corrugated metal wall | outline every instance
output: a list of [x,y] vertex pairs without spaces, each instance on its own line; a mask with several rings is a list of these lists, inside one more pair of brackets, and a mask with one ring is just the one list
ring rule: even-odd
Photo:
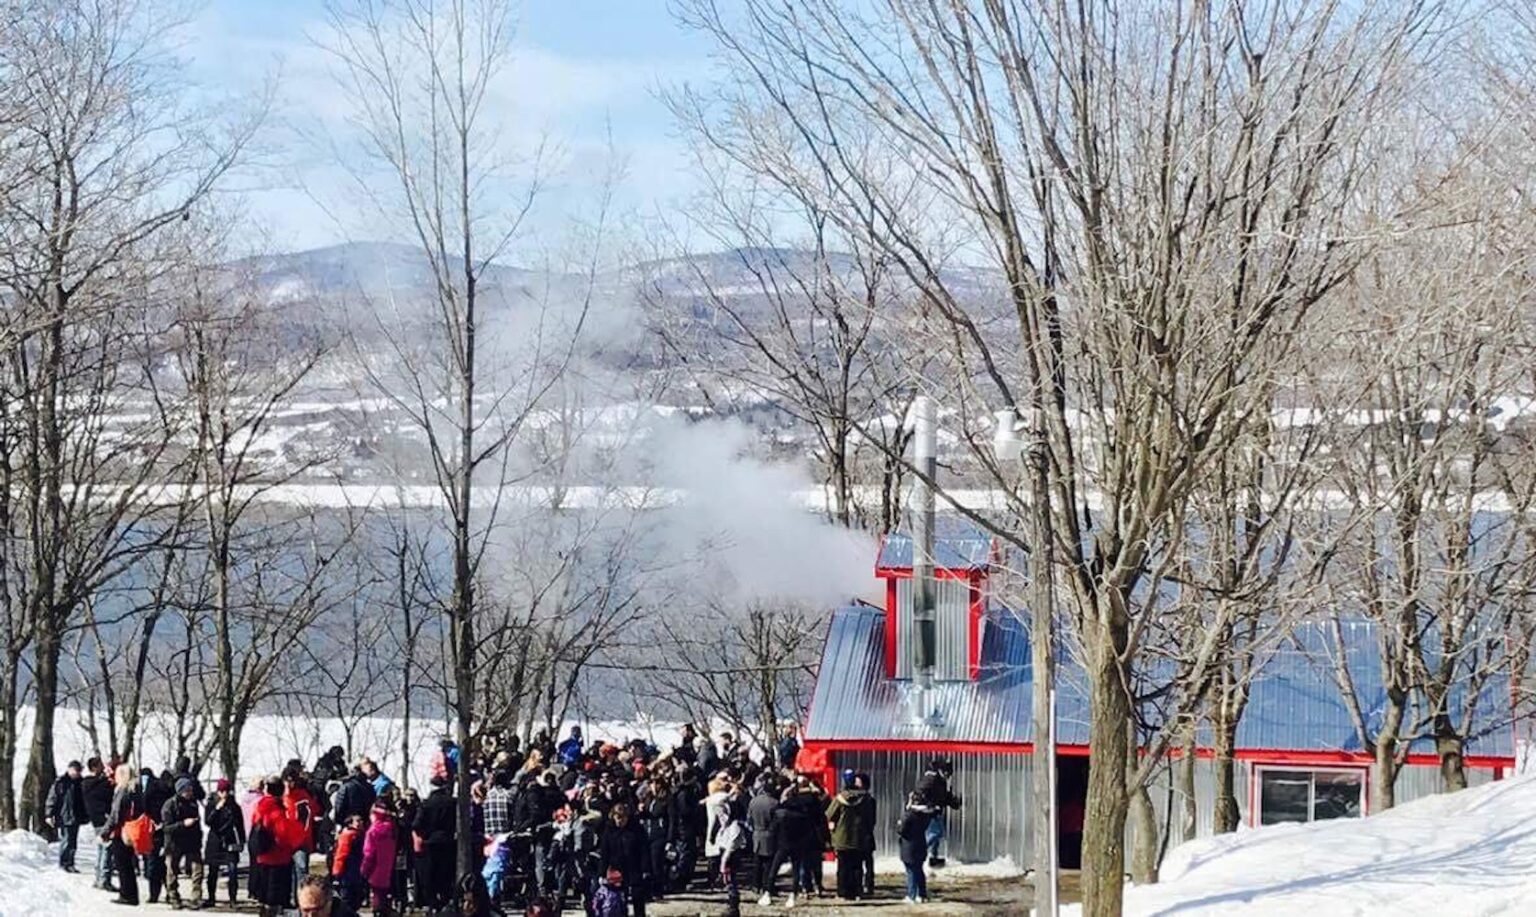
[[[936,680],[967,680],[969,676],[969,643],[968,638],[970,591],[968,581],[941,579],[936,581],[936,623],[935,676]],[[912,678],[912,648],[909,642],[914,633],[912,620],[913,600],[912,579],[897,579],[897,678]]]
[[[1031,764],[1028,755],[1013,754],[999,755],[957,754],[948,756],[955,766],[951,787],[963,799],[962,809],[948,814],[946,856],[957,861],[988,862],[1006,855],[1020,866],[1028,866],[1032,840],[1030,810]],[[895,829],[909,793],[915,788],[932,754],[845,751],[832,753],[835,768],[869,772],[878,809],[877,856],[895,856],[898,846]]]
[[[1160,829],[1174,831],[1172,843],[1176,844],[1182,840],[1177,833],[1184,806],[1184,794],[1177,786],[1174,774],[1176,763],[1165,761],[1154,774],[1149,791],[1157,816]],[[1195,762],[1194,787],[1197,807],[1196,837],[1207,837],[1213,833],[1216,784],[1214,761],[1202,758]],[[1249,783],[1252,771],[1249,763],[1240,761],[1234,764],[1234,791],[1240,815],[1240,824],[1247,824],[1249,805]],[[1174,809],[1172,822],[1167,816],[1170,804]]]
[[[1407,765],[1400,770],[1395,787],[1397,804],[1440,793],[1442,789],[1440,773],[1438,765]],[[1474,787],[1493,782],[1493,771],[1487,768],[1466,768],[1468,787]]]
[[[949,813],[947,857],[961,862],[989,862],[1006,855],[1022,868],[1029,868],[1033,841],[1031,757],[1018,754],[950,754],[955,769],[952,786],[965,802],[960,811]],[[841,752],[833,752],[833,763],[837,770],[851,769],[870,774],[878,808],[877,856],[895,856],[898,846],[895,828],[909,792],[914,789],[932,755],[907,752]],[[1168,846],[1179,844],[1177,819],[1182,811],[1182,795],[1175,789],[1166,764],[1155,773],[1150,791],[1160,829],[1175,831]],[[1197,837],[1212,835],[1215,792],[1215,772],[1212,760],[1202,759],[1196,762]],[[1400,772],[1396,789],[1399,804],[1440,792],[1439,770],[1434,766],[1407,766]],[[1251,763],[1239,761],[1235,764],[1234,788],[1243,827],[1250,825],[1250,783],[1253,771]],[[1468,769],[1469,785],[1478,786],[1492,781],[1492,772],[1486,769]],[[1131,833],[1127,834],[1127,869],[1133,851]],[[1169,804],[1174,806],[1173,822],[1169,817]]]

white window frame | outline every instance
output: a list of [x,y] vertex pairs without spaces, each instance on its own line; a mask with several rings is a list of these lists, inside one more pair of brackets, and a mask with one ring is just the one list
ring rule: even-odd
[[1263,776],[1266,772],[1282,772],[1305,773],[1313,776],[1309,783],[1308,812],[1307,824],[1315,823],[1316,787],[1315,774],[1345,774],[1358,776],[1360,783],[1360,810],[1362,818],[1369,815],[1369,766],[1333,765],[1326,766],[1298,765],[1273,762],[1253,765],[1252,772],[1253,790],[1251,798],[1250,827],[1265,827],[1262,821],[1264,783]]

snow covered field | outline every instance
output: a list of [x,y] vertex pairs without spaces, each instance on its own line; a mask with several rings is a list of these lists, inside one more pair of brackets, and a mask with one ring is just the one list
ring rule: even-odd
[[[354,757],[365,754],[376,760],[387,774],[397,778],[405,771],[401,756],[402,720],[375,716],[354,721],[349,742],[343,723],[336,718],[259,715],[250,718],[241,741],[241,783],[278,772],[287,760],[297,758],[309,765],[334,744],[349,748]],[[580,725],[587,740],[620,742],[637,736],[665,749],[675,744],[681,734],[681,724],[636,716],[622,721],[566,720],[558,734],[564,739],[572,725]],[[159,770],[174,765],[174,719],[154,712],[146,717],[140,732],[140,747],[133,764]],[[82,711],[61,709],[55,722],[55,758],[60,769],[70,759],[84,760],[94,752]],[[412,720],[410,772],[414,786],[426,785],[431,755],[448,726],[440,719],[416,719]],[[21,708],[18,734],[28,738],[31,733],[31,709]],[[14,767],[19,787],[26,763],[25,743]],[[204,768],[204,776],[211,781],[217,766],[210,764]],[[712,725],[716,733],[730,728],[722,721]],[[97,725],[105,741],[106,723]],[[3,909],[0,917],[10,917]]]
[[1433,915],[1437,917],[1480,917],[1536,913],[1536,775],[1527,775],[1450,795],[1425,798],[1371,818],[1268,828],[1189,843],[1170,852],[1160,885],[1127,889],[1125,913],[1130,917],[1176,917],[1225,914],[1326,917]]

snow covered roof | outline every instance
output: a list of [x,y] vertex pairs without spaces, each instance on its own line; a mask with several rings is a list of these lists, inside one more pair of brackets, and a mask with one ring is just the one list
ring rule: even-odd
[[[885,611],[871,606],[842,607],[833,614],[804,734],[808,741],[903,741],[1022,745],[1032,741],[1030,641],[1027,626],[1016,614],[996,608],[989,611],[981,650],[980,677],[972,682],[939,682],[932,687],[928,702],[942,714],[941,726],[917,725],[914,683],[884,676]],[[1294,645],[1275,653],[1255,679],[1237,737],[1238,751],[1362,754],[1360,742],[1332,675],[1332,635],[1322,626],[1301,625]],[[1368,725],[1380,722],[1385,698],[1371,624],[1359,620],[1342,625],[1349,669]],[[1509,713],[1507,681],[1496,677],[1483,686],[1467,755],[1513,759],[1514,739]],[[1057,740],[1064,745],[1087,746],[1089,721],[1085,675],[1075,660],[1063,656],[1058,667]],[[1433,754],[1433,743],[1423,737],[1412,744],[1411,752]],[[1463,691],[1451,700],[1458,711],[1464,701]],[[1200,738],[1203,748],[1211,745],[1208,732]]]

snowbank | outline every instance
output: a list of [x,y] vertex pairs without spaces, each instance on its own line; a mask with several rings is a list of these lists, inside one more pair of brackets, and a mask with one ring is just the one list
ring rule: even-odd
[[[963,863],[951,859],[943,868],[929,868],[926,873],[930,884],[943,884],[947,881],[979,879],[1008,879],[1023,876],[1025,871],[1007,856],[985,863]],[[880,856],[875,859],[875,871],[877,875],[904,875],[904,866],[897,856]]]
[[[1532,913],[1536,895],[1536,776],[1527,775],[1450,795],[1428,797],[1366,819],[1281,826],[1192,842],[1170,852],[1160,885],[1127,889],[1125,912],[1128,917],[1225,914],[1329,916],[1433,914],[1437,917],[1476,917]],[[1076,907],[1063,909],[1064,914],[1079,914]]]
[[[36,835],[23,831],[14,831],[0,836],[0,914],[4,917],[87,917],[97,912],[93,902],[88,905],[86,900],[92,893],[88,885],[89,877],[68,876],[58,870],[48,844]],[[95,847],[88,841],[82,844],[78,864],[89,871]],[[107,893],[95,892],[105,903]]]

